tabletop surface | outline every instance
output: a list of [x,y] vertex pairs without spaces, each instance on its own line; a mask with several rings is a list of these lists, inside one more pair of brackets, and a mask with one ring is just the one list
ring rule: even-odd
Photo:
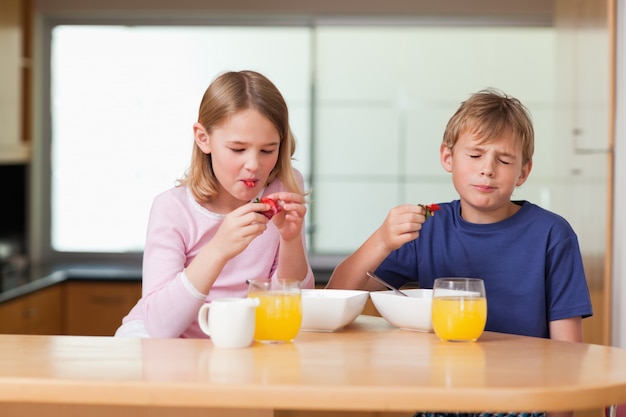
[[293,344],[273,345],[255,344],[247,349],[219,349],[209,339],[124,339],[107,337],[0,335],[0,402],[32,402],[70,404],[218,407],[247,407],[252,408],[404,411],[426,410],[433,411],[478,411],[581,410],[626,402],[626,349],[485,332],[477,343],[440,342],[434,334],[396,329],[380,317],[360,316],[354,323],[335,333],[301,332]]

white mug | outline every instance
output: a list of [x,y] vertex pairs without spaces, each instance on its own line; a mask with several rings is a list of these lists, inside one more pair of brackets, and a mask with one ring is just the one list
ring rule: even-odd
[[213,343],[216,347],[227,348],[244,348],[250,346],[254,338],[255,324],[255,310],[259,303],[258,299],[248,298],[223,298],[216,299],[209,303],[202,305],[198,313],[198,320],[201,330],[210,337]]

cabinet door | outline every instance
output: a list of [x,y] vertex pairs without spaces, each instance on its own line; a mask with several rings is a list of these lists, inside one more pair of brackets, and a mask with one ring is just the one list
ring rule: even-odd
[[21,297],[9,301],[0,305],[0,333],[23,334],[62,334],[62,320],[61,297],[62,291],[60,285],[55,285]]
[[0,163],[17,163],[27,161],[29,153],[27,144],[21,141],[21,111],[22,105],[20,88],[21,84],[22,59],[21,55],[22,33],[21,27],[22,17],[22,6],[20,0],[1,0],[0,5],[0,127]]
[[122,319],[136,303],[141,296],[141,281],[69,281],[64,284],[65,296],[65,314],[64,333],[70,335],[112,336],[120,325]]

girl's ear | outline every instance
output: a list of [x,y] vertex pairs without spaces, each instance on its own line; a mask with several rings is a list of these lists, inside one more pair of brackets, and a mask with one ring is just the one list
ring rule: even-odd
[[196,144],[202,152],[206,154],[210,154],[211,152],[210,140],[208,132],[205,129],[200,123],[194,123],[193,128],[194,136],[194,140]]
[[441,165],[447,172],[451,172],[452,170],[452,149],[447,146],[443,143],[440,147],[440,161]]

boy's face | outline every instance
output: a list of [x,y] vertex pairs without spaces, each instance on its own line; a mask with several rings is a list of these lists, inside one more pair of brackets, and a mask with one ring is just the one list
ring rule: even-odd
[[522,165],[522,148],[515,136],[509,134],[486,141],[472,132],[462,132],[453,150],[443,145],[440,150],[440,160],[443,168],[452,174],[453,184],[460,197],[463,219],[473,223],[491,223],[503,220],[511,216],[517,211],[518,207],[510,201],[513,192],[517,186],[521,186],[526,180],[532,168],[532,162]]

